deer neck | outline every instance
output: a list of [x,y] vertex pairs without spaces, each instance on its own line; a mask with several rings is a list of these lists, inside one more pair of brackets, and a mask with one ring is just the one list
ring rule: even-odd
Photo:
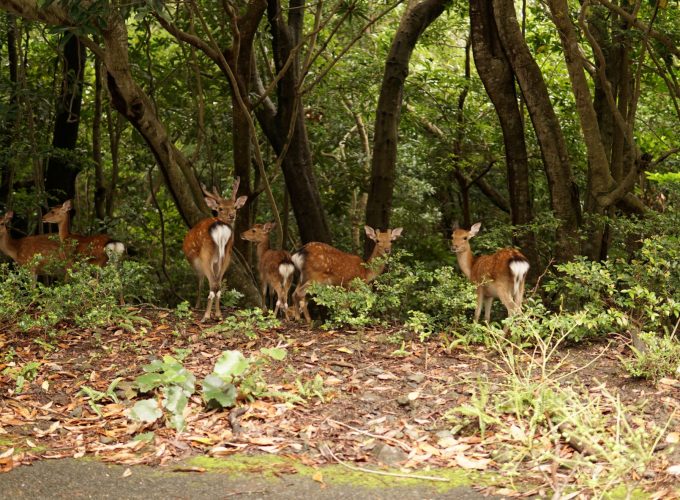
[[270,243],[269,238],[267,238],[257,243],[257,248],[256,250],[259,262],[262,262],[263,255],[270,249]]
[[69,237],[70,233],[70,216],[67,214],[65,218],[58,223],[58,232],[60,240],[64,240]]
[[457,252],[456,254],[459,266],[461,270],[469,280],[471,278],[472,266],[473,266],[474,258],[469,244],[465,249],[460,252]]
[[379,250],[378,245],[376,244],[370,256],[366,261],[365,274],[365,281],[370,282],[373,280],[383,272],[385,267],[385,263],[384,262],[377,266],[372,265],[374,260],[381,257],[385,255],[384,251]]
[[12,238],[7,230],[0,238],[0,250],[11,258],[16,261],[18,248],[17,247],[17,240]]

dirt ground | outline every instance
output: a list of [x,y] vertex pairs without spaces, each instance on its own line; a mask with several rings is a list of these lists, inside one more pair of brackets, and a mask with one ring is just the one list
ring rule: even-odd
[[[500,383],[504,375],[497,354],[479,345],[446,350],[436,338],[425,344],[416,341],[394,344],[397,327],[358,332],[313,330],[296,323],[257,333],[255,340],[238,333],[206,333],[209,327],[193,322],[178,324],[172,311],[147,308],[136,312],[151,321],[149,326],[137,326],[134,334],[119,328],[84,330],[68,328],[55,337],[17,332],[14,325],[1,325],[0,342],[0,470],[6,471],[43,459],[91,457],[121,465],[181,465],[199,473],[210,467],[196,457],[276,456],[310,468],[331,464],[353,472],[364,469],[404,475],[439,476],[444,471],[463,471],[480,492],[507,495],[542,495],[551,489],[544,470],[526,469],[518,480],[494,451],[502,437],[490,428],[483,438],[476,432],[452,434],[448,411],[470,402],[475,392],[473,381],[482,376]],[[304,397],[304,404],[272,396],[239,403],[235,410],[208,410],[198,394],[191,398],[186,429],[181,434],[160,423],[140,424],[128,419],[127,412],[137,398],[132,382],[146,364],[165,355],[186,355],[183,364],[201,380],[211,372],[216,360],[224,350],[239,350],[247,357],[264,347],[286,347],[286,360],[264,364],[261,372],[270,392]],[[680,427],[680,382],[666,379],[656,385],[627,376],[618,357],[626,354],[620,338],[614,341],[560,348],[558,357],[565,359],[563,373],[582,368],[567,381],[597,392],[604,387],[618,395],[624,404],[642,408],[635,418],[641,427],[656,425],[670,433]],[[680,463],[679,451],[661,439],[656,449],[660,456],[638,481],[642,489],[678,495],[673,477],[663,472],[669,464]],[[115,378],[123,378],[117,387],[118,403],[105,399],[97,403],[102,415],[98,416],[80,389],[85,385],[103,392]],[[16,392],[16,369],[32,361],[38,362],[34,379],[27,381],[21,393]],[[133,437],[153,430],[153,437],[136,441]],[[294,467],[283,464],[279,473],[295,473]],[[565,443],[565,453],[577,453]]]

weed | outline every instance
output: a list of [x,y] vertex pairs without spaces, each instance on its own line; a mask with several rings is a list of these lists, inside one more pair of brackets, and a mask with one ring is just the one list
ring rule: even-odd
[[280,327],[282,323],[274,316],[272,311],[264,312],[258,308],[239,310],[235,311],[233,315],[225,318],[222,322],[206,330],[205,333],[236,334],[243,334],[252,339],[257,338],[259,330],[268,330]]

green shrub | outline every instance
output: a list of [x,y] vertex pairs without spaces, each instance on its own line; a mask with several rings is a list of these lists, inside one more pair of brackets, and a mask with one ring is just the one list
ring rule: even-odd
[[120,304],[120,298],[124,293],[126,300],[153,300],[153,291],[148,284],[152,281],[148,279],[149,268],[135,262],[126,261],[113,265],[109,265],[102,268],[84,263],[75,263],[68,269],[65,278],[49,286],[34,281],[28,270],[23,266],[12,270],[7,264],[0,266],[0,321],[14,321],[23,332],[36,328],[52,331],[61,323],[85,327],[105,326],[113,324],[120,324],[132,329],[132,323],[139,318],[132,317],[127,307]]
[[639,348],[631,347],[633,351],[633,357],[628,359],[622,359],[623,364],[629,373],[635,377],[640,377],[656,381],[664,377],[676,376],[680,374],[680,343],[677,338],[671,335],[666,335],[660,336],[652,333],[644,332],[639,335],[640,340],[643,344]]

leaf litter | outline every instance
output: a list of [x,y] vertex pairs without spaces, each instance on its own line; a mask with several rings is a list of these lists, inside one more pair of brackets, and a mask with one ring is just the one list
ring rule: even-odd
[[[55,339],[19,332],[10,325],[1,325],[0,346],[17,355],[0,363],[0,473],[37,460],[88,456],[123,465],[167,465],[188,472],[200,472],[205,469],[182,465],[181,461],[196,455],[222,457],[242,453],[262,453],[291,457],[312,466],[334,463],[358,470],[400,469],[404,476],[435,477],[430,469],[447,468],[492,472],[508,478],[486,492],[515,496],[519,490],[535,494],[544,488],[561,491],[568,487],[583,488],[564,464],[583,451],[565,435],[557,444],[546,435],[530,434],[526,424],[511,413],[502,414],[503,425],[490,421],[481,432],[473,417],[468,428],[455,429],[449,417],[452,408],[473,408],[476,396],[474,380],[483,374],[493,389],[503,383],[503,372],[491,361],[495,354],[479,346],[448,352],[436,344],[411,343],[406,356],[393,356],[394,346],[385,340],[392,332],[382,328],[368,329],[357,336],[352,332],[313,330],[295,323],[259,333],[256,340],[237,335],[205,334],[207,328],[197,323],[183,325],[180,336],[167,311],[149,308],[138,311],[153,325],[132,334],[115,326],[104,330],[66,330]],[[224,350],[240,350],[245,355],[282,346],[289,351],[285,360],[261,367],[270,394],[251,401],[238,401],[238,411],[208,409],[197,393],[190,397],[185,411],[186,427],[181,433],[160,422],[149,423],[131,421],[128,414],[135,403],[143,399],[132,387],[132,381],[143,372],[141,367],[165,356],[184,352],[183,365],[202,381]],[[680,458],[677,416],[680,386],[676,379],[662,379],[657,385],[629,378],[618,361],[619,351],[606,352],[580,373],[567,378],[567,383],[582,384],[594,397],[605,389],[614,392],[620,401],[641,408],[628,424],[646,433],[660,427],[668,430],[658,442],[648,466],[634,478],[649,491],[675,494],[671,486],[680,474]],[[553,458],[542,463],[527,459],[506,467],[508,459],[498,452],[529,440]],[[569,348],[569,367],[585,366],[605,348],[601,343]],[[35,375],[18,393],[12,370],[31,361],[39,364]],[[113,399],[102,396],[118,378]],[[325,485],[321,472],[313,480]],[[98,394],[98,403],[87,395]]]

